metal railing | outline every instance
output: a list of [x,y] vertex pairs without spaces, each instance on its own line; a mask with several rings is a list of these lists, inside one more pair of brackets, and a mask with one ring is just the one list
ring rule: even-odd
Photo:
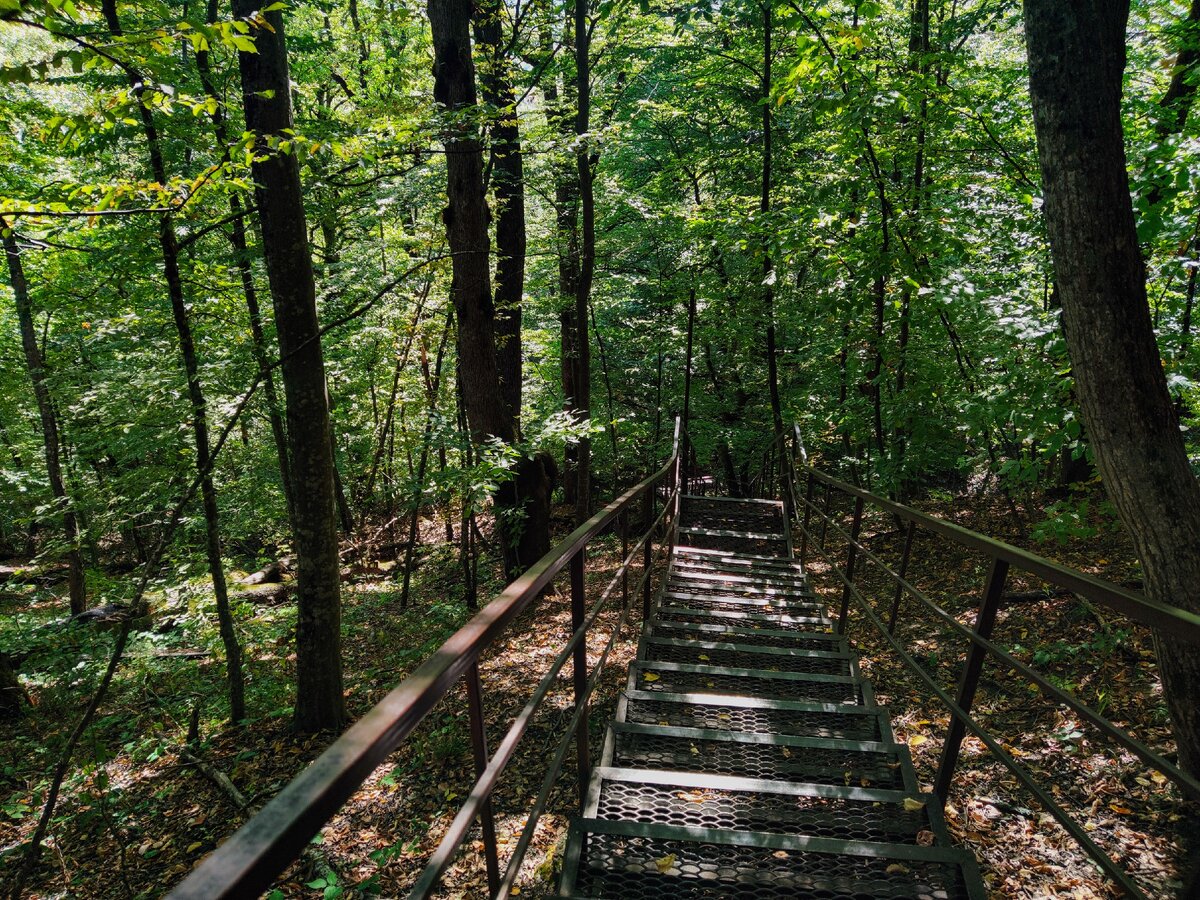
[[[951,715],[933,789],[943,802],[947,799],[965,734],[971,732],[1124,892],[1133,897],[1146,896],[1126,871],[1106,853],[1025,766],[1021,765],[971,713],[984,665],[991,658],[1023,676],[1051,701],[1068,709],[1167,778],[1189,799],[1200,800],[1200,782],[1039,672],[993,642],[991,636],[1010,570],[1022,571],[1150,628],[1167,631],[1176,639],[1200,644],[1200,615],[1165,604],[1003,542],[985,536],[850,485],[810,467],[797,427],[792,434],[794,464],[789,478],[780,467],[780,488],[795,511],[800,538],[799,559],[803,565],[810,550],[818,552],[843,585],[836,630],[846,633],[851,601],[902,661],[932,692]],[[911,583],[907,575],[917,531],[935,535],[986,556],[989,565],[973,627],[967,627]],[[911,597],[940,622],[968,642],[966,657],[953,697],[922,667],[894,634],[898,613],[904,596]],[[867,506],[887,515],[904,529],[903,551],[895,570],[862,542],[862,527]],[[873,565],[894,585],[886,621],[864,593],[857,571],[860,559]],[[834,494],[854,500],[848,532],[830,504]],[[845,541],[845,560],[835,560],[826,547],[830,531]]]
[[[668,557],[680,506],[680,421],[676,421],[673,451],[664,466],[600,510],[507,587],[377,705],[371,709],[172,891],[173,900],[212,900],[258,896],[305,848],[310,840],[461,679],[465,680],[476,782],[409,896],[426,897],[432,892],[477,819],[480,823],[490,897],[508,897],[572,741],[575,745],[580,804],[585,800],[589,780],[588,701],[630,611],[629,568],[640,553],[643,573],[632,594],[640,593],[643,618],[650,612],[655,533]],[[564,568],[569,568],[572,633],[495,750],[489,756],[479,669],[480,657]],[[506,869],[501,870],[490,797],[524,734],[569,658],[573,667],[574,713],[563,735]],[[586,608],[585,557],[590,542],[617,520],[627,518],[641,501],[646,528],[631,549],[627,526],[622,529],[622,564],[590,609]],[[586,637],[620,586],[620,617],[593,670],[588,670]],[[656,514],[656,497],[662,492],[664,503]]]

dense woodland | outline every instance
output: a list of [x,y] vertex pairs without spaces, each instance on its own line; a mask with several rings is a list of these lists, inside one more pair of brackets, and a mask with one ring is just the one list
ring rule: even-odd
[[[157,896],[230,829],[184,842],[144,887],[126,873],[126,854],[150,867],[155,790],[136,783],[175,747],[214,739],[255,754],[254,731],[310,749],[344,727],[506,580],[669,454],[675,415],[686,414],[698,468],[749,494],[767,446],[796,422],[817,465],[902,502],[998,509],[1015,536],[1048,555],[1095,540],[1118,542],[1132,580],[1157,600],[1200,612],[1196,293],[1200,254],[1200,131],[1191,110],[1200,73],[1200,3],[976,0],[803,0],[675,4],[618,0],[345,0],[314,1],[0,0],[0,226],[5,254],[0,303],[0,707],[3,712],[0,871],[18,896]],[[1200,655],[1166,639],[1156,644],[1182,766],[1200,774]],[[88,848],[120,847],[121,867],[89,872]],[[246,771],[264,797],[304,761],[285,771]]]

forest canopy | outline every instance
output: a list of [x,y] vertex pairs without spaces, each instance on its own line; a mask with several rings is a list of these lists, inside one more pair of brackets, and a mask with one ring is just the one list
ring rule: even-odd
[[[59,628],[69,616],[119,621],[115,657],[186,649],[212,657],[199,690],[173,667],[158,703],[213,728],[273,717],[307,734],[336,730],[364,709],[347,688],[342,640],[361,625],[360,577],[381,584],[414,658],[494,589],[535,562],[566,529],[661,465],[682,414],[698,468],[748,497],[771,443],[796,425],[813,462],[855,484],[905,503],[973,497],[1004,505],[1024,535],[1048,548],[1126,528],[1143,562],[1177,537],[1138,524],[1136,505],[1112,475],[1123,456],[1098,410],[1104,379],[1079,379],[1081,266],[1065,265],[1070,152],[1053,155],[1055,93],[1037,84],[1037,19],[1012,0],[803,0],[675,4],[652,0],[322,0],[318,1],[0,0],[0,229],[6,258],[0,290],[0,561],[0,714],[84,710],[91,687],[115,685],[118,709],[141,689],[109,666],[112,636]],[[1151,330],[1138,358],[1164,380],[1160,420],[1183,435],[1176,466],[1194,490],[1200,393],[1193,322],[1200,254],[1200,145],[1192,109],[1200,59],[1200,2],[1143,0],[1096,16],[1120,27],[1108,44],[1113,107],[1117,191],[1133,208],[1124,271],[1144,289]],[[158,752],[106,706],[93,747],[64,725],[22,738],[29,759],[2,776],[23,841],[56,779],[77,796],[106,754]],[[1151,595],[1196,611],[1200,602],[1179,568],[1144,573]],[[1167,663],[1168,692],[1178,695],[1187,669]],[[287,605],[268,629],[259,620],[264,602]],[[1185,766],[1200,767],[1200,751],[1180,747]],[[267,676],[279,650],[287,672]]]

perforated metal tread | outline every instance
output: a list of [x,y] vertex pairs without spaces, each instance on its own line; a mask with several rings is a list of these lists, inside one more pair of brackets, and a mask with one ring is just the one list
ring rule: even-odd
[[921,845],[935,835],[944,839],[947,830],[936,806],[931,807],[918,795],[893,791],[702,774],[679,771],[645,771],[612,767],[598,768],[583,814],[592,818],[783,834],[795,834],[842,839]]
[[626,693],[618,705],[617,721],[683,727],[705,728],[740,732],[806,736],[889,743],[894,739],[885,709],[847,705],[768,700],[731,695],[691,693],[673,693],[633,690]]
[[849,654],[817,650],[793,650],[777,647],[765,647],[749,644],[694,640],[682,640],[660,637],[648,637],[643,639],[640,656],[658,661],[705,664],[730,667],[746,667],[771,671],[802,672],[833,675],[851,675],[851,660]]
[[734,732],[703,728],[672,727],[613,722],[602,755],[602,764],[641,769],[669,769],[784,781],[916,791],[917,786],[907,748],[902,745],[763,733]]
[[563,870],[562,895],[592,898],[695,900],[719,897],[743,900],[773,900],[777,898],[913,898],[939,900],[959,897],[982,900],[984,895],[975,860],[967,853],[949,848],[912,846],[782,834],[746,832],[583,818],[573,821],[566,857],[579,863]]
[[644,623],[638,654],[591,780],[582,818],[573,822],[566,850],[560,896],[582,898],[871,898],[875,897],[950,898],[985,896],[976,863],[969,854],[951,848],[937,799],[919,792],[907,747],[895,744],[890,721],[859,672],[856,660],[790,554],[790,541],[781,503],[685,497],[681,518],[689,546],[675,546],[652,616]]

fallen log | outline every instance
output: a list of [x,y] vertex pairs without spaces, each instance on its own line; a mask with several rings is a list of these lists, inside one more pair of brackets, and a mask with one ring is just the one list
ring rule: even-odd
[[267,583],[247,590],[234,592],[230,595],[232,600],[241,600],[260,605],[277,606],[289,601],[293,597],[294,589],[291,585]]
[[268,564],[259,570],[240,580],[239,584],[246,585],[276,584],[282,582],[284,576],[291,573],[294,563],[293,557],[283,557]]

